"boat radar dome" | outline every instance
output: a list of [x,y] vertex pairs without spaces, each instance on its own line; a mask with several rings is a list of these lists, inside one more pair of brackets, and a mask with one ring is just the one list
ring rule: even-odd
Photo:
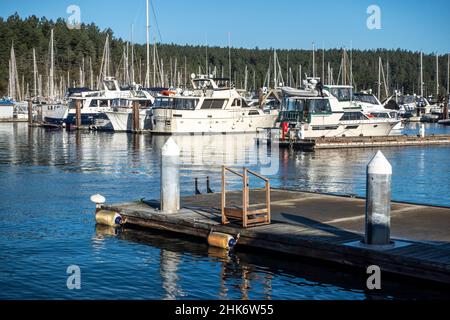
[[194,73],[191,74],[191,79],[195,79],[196,78],[196,74]]
[[103,195],[97,194],[96,195],[92,195],[90,198],[91,201],[96,204],[104,204],[106,201],[105,197],[101,196]]

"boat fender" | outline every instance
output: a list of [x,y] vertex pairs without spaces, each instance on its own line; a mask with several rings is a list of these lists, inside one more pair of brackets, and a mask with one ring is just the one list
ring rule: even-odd
[[116,212],[105,210],[100,210],[100,211],[96,213],[96,220],[97,224],[110,226],[114,227],[121,226],[123,223],[123,218]]
[[216,232],[211,231],[209,235],[208,236],[208,244],[211,246],[220,248],[228,250],[233,248],[237,243],[240,235],[238,235],[235,237],[232,236],[227,234]]

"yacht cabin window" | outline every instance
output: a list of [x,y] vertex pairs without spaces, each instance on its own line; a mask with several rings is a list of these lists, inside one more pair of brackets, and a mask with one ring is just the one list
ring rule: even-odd
[[237,107],[248,108],[249,106],[246,101],[247,100],[241,99],[234,99],[233,104],[232,102],[232,107]]
[[164,109],[185,110],[194,110],[196,107],[199,101],[199,99],[183,99],[179,98],[163,97],[159,97],[155,100],[153,108],[158,109]]
[[366,120],[368,119],[363,113],[359,112],[345,112],[340,121],[345,121],[362,120]]
[[389,114],[386,112],[372,112],[371,115],[377,118],[389,118]]
[[129,105],[129,101],[125,99],[113,99],[112,102],[111,106],[114,107],[125,107]]
[[226,100],[224,99],[205,99],[201,107],[201,109],[222,109]]

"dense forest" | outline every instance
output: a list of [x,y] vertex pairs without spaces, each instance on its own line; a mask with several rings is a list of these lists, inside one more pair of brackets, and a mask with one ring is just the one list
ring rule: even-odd
[[[80,29],[69,29],[63,19],[54,21],[34,16],[23,19],[16,14],[6,19],[0,18],[0,95],[6,95],[8,90],[9,64],[12,44],[15,51],[18,79],[23,91],[33,86],[33,47],[36,51],[38,72],[44,79],[48,78],[50,32],[54,28],[55,72],[55,83],[60,79],[69,79],[70,86],[79,85],[81,64],[83,60],[87,87],[90,79],[87,61],[92,61],[92,73],[97,77],[100,69],[106,37],[110,37],[111,76],[123,77],[126,40],[114,37],[111,29],[101,30],[94,24],[83,24]],[[165,82],[150,85],[170,85],[183,84],[190,73],[205,72],[207,60],[210,73],[215,70],[217,76],[229,77],[229,50],[231,58],[232,79],[237,87],[243,88],[247,79],[247,87],[252,89],[263,86],[268,73],[269,65],[273,65],[273,50],[229,48],[165,44],[157,44],[157,50],[159,75],[163,71]],[[353,77],[357,90],[373,89],[376,93],[378,86],[379,60],[381,56],[384,73],[391,93],[396,89],[409,93],[418,93],[420,62],[420,53],[403,50],[356,50],[344,53],[344,49],[317,50],[315,56],[315,68],[317,76],[321,76],[325,68],[325,81],[329,78],[328,63],[333,71],[333,81],[337,83],[339,74],[343,73],[342,64],[343,56],[347,56],[347,68],[351,57]],[[312,50],[277,50],[279,64],[285,83],[293,85],[297,83],[301,67],[303,79],[305,74],[312,75],[313,65]],[[425,95],[436,94],[436,57],[432,55],[423,55]],[[134,45],[134,59],[135,81],[143,83],[145,78],[146,45]],[[440,94],[445,95],[447,86],[447,56],[439,56],[439,70]],[[129,68],[133,57],[128,53]],[[154,49],[152,45],[152,62]]]

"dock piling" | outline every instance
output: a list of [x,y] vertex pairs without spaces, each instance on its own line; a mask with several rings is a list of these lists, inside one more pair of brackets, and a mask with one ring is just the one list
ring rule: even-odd
[[161,211],[165,213],[177,213],[180,209],[180,192],[179,169],[179,163],[180,149],[171,136],[162,148],[161,156]]
[[425,124],[423,123],[420,124],[419,134],[421,138],[425,138]]
[[28,102],[28,124],[31,126],[33,123],[32,105],[32,101],[31,98]]
[[390,237],[390,222],[391,200],[391,189],[392,167],[381,151],[379,151],[369,163],[367,167],[366,205],[365,236],[365,245],[378,245],[382,246],[391,244]]
[[77,129],[81,129],[82,122],[81,119],[81,100],[78,100],[78,98],[75,102],[76,110],[76,127]]
[[132,120],[133,126],[133,132],[139,132],[140,128],[139,110],[139,106],[140,106],[138,101],[134,101],[133,103],[132,112],[132,116],[133,122]]

